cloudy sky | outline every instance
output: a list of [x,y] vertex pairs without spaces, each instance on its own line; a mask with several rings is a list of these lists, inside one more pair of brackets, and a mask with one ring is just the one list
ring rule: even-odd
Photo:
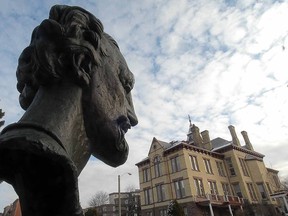
[[[117,191],[117,176],[121,175],[121,187],[124,191],[130,185],[138,188],[138,171],[135,163],[146,157],[153,137],[164,141],[185,140],[189,123],[187,115],[191,115],[192,122],[202,130],[209,130],[211,139],[218,137],[231,140],[228,128],[231,124],[235,126],[240,142],[244,143],[240,132],[246,129],[255,150],[266,155],[265,162],[267,166],[279,170],[281,178],[288,175],[287,147],[288,137],[288,27],[288,1],[250,0],[219,0],[215,1],[205,0],[102,0],[64,1],[0,0],[0,106],[5,112],[5,125],[18,121],[23,113],[18,103],[15,73],[19,54],[29,43],[32,30],[44,19],[48,17],[50,7],[55,4],[78,5],[88,10],[101,20],[106,31],[116,39],[125,58],[136,79],[136,84],[133,93],[135,107],[140,123],[127,133],[127,139],[130,145],[130,154],[126,164],[118,168],[111,168],[100,161],[91,158],[79,178],[80,196],[82,206],[87,207],[89,198],[97,191],[102,190],[109,193]],[[0,211],[17,198],[16,194],[8,184],[2,183],[0,187]],[[131,172],[131,176],[124,173]]]

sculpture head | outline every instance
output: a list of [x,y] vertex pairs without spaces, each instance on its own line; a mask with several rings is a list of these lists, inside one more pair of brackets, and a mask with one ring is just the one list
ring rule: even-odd
[[130,93],[134,84],[134,78],[123,57],[116,42],[107,34],[103,31],[103,27],[100,21],[87,11],[79,7],[59,6],[57,5],[51,8],[49,19],[43,21],[33,32],[30,45],[23,51],[19,59],[19,64],[17,70],[17,88],[20,93],[19,101],[22,108],[26,110],[32,102],[40,86],[46,86],[51,85],[56,86],[68,82],[74,83],[82,88],[82,96],[83,116],[86,133],[91,145],[91,153],[95,156],[111,166],[118,166],[126,161],[128,153],[128,145],[124,137],[125,134],[130,127],[137,125],[137,118],[133,106],[131,95]]

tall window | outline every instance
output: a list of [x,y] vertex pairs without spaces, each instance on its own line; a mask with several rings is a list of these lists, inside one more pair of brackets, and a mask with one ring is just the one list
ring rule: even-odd
[[143,171],[143,182],[146,182],[150,180],[149,169],[150,168],[144,168]]
[[158,202],[161,202],[165,200],[165,189],[164,184],[158,184],[160,185],[156,185],[157,197]]
[[211,164],[209,159],[203,159],[205,165],[205,169],[207,173],[212,174],[213,174]]
[[239,158],[240,163],[243,173],[245,176],[249,176],[249,174],[247,166],[245,160],[243,158]]
[[197,158],[196,156],[190,156],[192,155],[189,156],[192,170],[199,171],[199,168]]
[[208,183],[211,195],[212,194],[218,194],[217,186],[215,181],[208,181]]
[[257,197],[252,183],[247,183],[248,190],[250,195],[251,199],[255,201],[257,200]]
[[185,197],[185,190],[184,181],[182,180],[178,180],[180,181],[175,181],[174,184],[176,195],[177,198],[181,198]]
[[180,171],[180,164],[179,157],[177,156],[171,159],[172,173]]
[[272,191],[269,183],[267,181],[266,185],[268,189],[269,194],[272,194]]
[[160,162],[160,156],[156,156],[154,159],[154,163],[155,177],[158,177],[162,175],[161,173]]
[[243,197],[239,183],[235,183],[237,184],[233,184],[233,187],[235,195],[241,198],[243,198]]
[[222,187],[224,195],[231,195],[230,190],[229,184],[227,183],[222,183]]
[[206,195],[205,194],[204,188],[203,185],[202,179],[195,178],[194,181],[197,194],[197,195],[202,196]]
[[225,173],[223,165],[223,163],[219,161],[216,161],[216,165],[217,165],[218,172],[220,176],[224,176],[225,177],[226,176]]
[[145,204],[147,205],[152,203],[152,189],[151,188],[148,188],[143,190],[144,192],[144,196]]
[[267,199],[267,196],[266,191],[264,187],[264,184],[262,183],[258,183],[257,186],[262,199]]
[[235,170],[233,166],[233,164],[231,158],[226,158],[226,161],[228,168],[229,171],[231,176],[235,176],[236,174]]
[[[267,182],[266,184],[268,191],[269,194],[272,194],[272,191],[269,183]],[[275,198],[272,198],[273,201],[275,201]]]

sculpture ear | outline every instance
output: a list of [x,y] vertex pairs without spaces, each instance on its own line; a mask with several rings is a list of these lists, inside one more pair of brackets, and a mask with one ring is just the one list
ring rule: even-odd
[[82,87],[88,87],[90,83],[91,77],[91,72],[92,66],[91,57],[88,55],[84,53],[74,53],[72,57],[72,69],[74,81]]
[[30,105],[32,102],[37,92],[37,90],[33,89],[32,86],[26,85],[25,86],[22,90],[19,96],[19,100],[20,106],[23,108],[21,109],[27,110]]

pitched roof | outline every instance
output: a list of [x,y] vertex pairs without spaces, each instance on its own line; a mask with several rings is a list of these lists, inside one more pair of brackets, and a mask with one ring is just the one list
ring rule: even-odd
[[[168,143],[163,141],[157,140],[160,145],[165,149],[166,149],[172,146],[172,143]],[[155,137],[155,139],[156,139],[156,138]]]
[[218,149],[222,147],[229,145],[227,144],[232,144],[232,142],[219,137],[216,138],[212,140],[211,141],[213,150],[214,149]]

